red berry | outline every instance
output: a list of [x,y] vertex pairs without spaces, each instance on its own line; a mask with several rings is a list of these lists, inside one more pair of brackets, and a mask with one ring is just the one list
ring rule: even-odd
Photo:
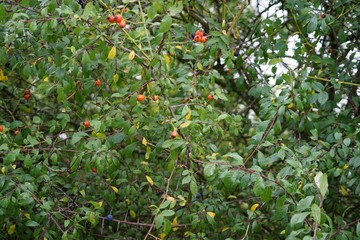
[[121,28],[125,28],[126,27],[126,23],[123,19],[122,21],[118,23],[119,27]]
[[210,94],[209,94],[207,98],[209,99],[207,100],[211,100],[210,101],[214,99],[214,96]]
[[97,171],[97,169],[96,168],[92,168],[92,172],[96,173]]
[[30,94],[30,90],[26,89],[24,92],[24,96],[26,94]]
[[3,132],[4,130],[4,126],[2,125],[0,125],[0,132]]
[[145,98],[145,96],[141,94],[140,93],[137,97],[137,100],[140,102],[144,100]]
[[172,130],[171,137],[172,138],[176,138],[178,135],[178,133],[175,129],[173,132]]
[[95,81],[95,84],[98,88],[101,84],[101,81],[102,80],[98,79]]
[[207,38],[208,37],[202,36],[200,40],[200,42],[205,43]]
[[201,40],[201,36],[197,35],[194,36],[194,41],[196,42],[200,42]]
[[109,22],[114,23],[115,21],[115,16],[108,16],[107,19]]
[[320,15],[321,19],[323,19],[327,16],[325,15],[327,14],[323,13]]
[[30,94],[25,94],[24,97],[27,101],[28,100],[30,99]]
[[195,35],[197,35],[201,37],[205,34],[204,33],[202,30],[197,30],[195,33]]
[[114,21],[118,23],[121,23],[119,22],[123,21],[123,19],[122,15],[119,14],[114,16]]
[[90,127],[90,122],[89,121],[85,121],[84,120],[83,125],[85,128]]

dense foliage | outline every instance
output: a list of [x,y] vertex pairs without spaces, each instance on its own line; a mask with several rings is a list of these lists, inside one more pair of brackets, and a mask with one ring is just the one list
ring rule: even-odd
[[[100,1],[46,0],[4,0],[0,4],[0,235],[6,239],[229,239],[360,239],[360,130],[359,126],[360,104],[359,94],[360,78],[360,3],[354,0],[322,1],[318,0],[218,1],[104,0]],[[122,15],[123,22],[117,23],[118,15]]]

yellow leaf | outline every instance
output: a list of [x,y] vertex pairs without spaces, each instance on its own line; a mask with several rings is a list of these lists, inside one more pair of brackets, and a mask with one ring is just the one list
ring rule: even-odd
[[5,167],[4,166],[1,168],[1,171],[4,175],[5,173]]
[[180,45],[176,45],[175,48],[181,50],[182,50],[182,46]]
[[[175,217],[172,222],[172,226],[176,226],[178,224],[177,219],[177,217]],[[178,229],[178,227],[173,227],[172,229],[173,231],[177,231]]]
[[7,81],[8,79],[8,77],[6,76],[4,76],[3,71],[4,70],[0,69],[0,81]]
[[151,155],[151,148],[148,146],[147,145],[146,150],[145,159],[149,159],[150,153]]
[[149,165],[149,163],[145,161],[141,161],[141,165]]
[[175,200],[175,198],[170,196],[166,196],[166,199],[171,202],[174,202]]
[[110,60],[114,58],[116,54],[116,48],[114,45],[109,52],[108,55],[108,59],[110,59]]
[[117,187],[113,186],[111,186],[111,187],[115,193],[119,193],[117,192],[119,191]]
[[101,208],[102,206],[104,201],[99,201],[98,203]]
[[129,54],[128,56],[129,60],[133,60],[135,57],[135,52],[132,50]]
[[130,214],[131,218],[136,218],[136,213],[132,210],[130,210]]
[[28,219],[30,220],[31,218],[29,213],[25,213],[24,216]]
[[15,170],[17,166],[15,165],[17,164],[13,164],[12,166],[13,170]]
[[216,214],[212,212],[207,212],[207,216],[208,215],[212,218],[214,218]]
[[190,120],[191,116],[191,109],[189,109],[189,111],[187,115],[185,117],[186,120]]
[[292,102],[286,107],[289,109],[293,108],[294,104]]
[[162,234],[159,234],[160,239],[165,239],[166,235],[165,233],[160,233]]
[[145,137],[143,137],[142,142],[143,145],[147,146],[147,141]]
[[347,190],[345,186],[341,186],[341,193],[343,196],[347,196],[348,194]]
[[113,77],[114,84],[115,83],[119,80],[119,75],[117,74],[116,73]]
[[345,171],[348,167],[348,164],[344,164],[343,168]]
[[43,81],[46,82],[50,81],[49,80],[48,76],[47,78],[46,76]]
[[186,122],[182,123],[179,127],[180,129],[185,128],[189,126],[191,122],[187,121],[189,122]]
[[230,227],[223,227],[222,232],[227,231],[229,228]]
[[170,57],[166,54],[164,54],[164,58],[167,65],[171,64],[170,63]]
[[136,128],[139,129],[140,127],[140,122],[139,122],[136,124]]
[[152,187],[153,185],[154,184],[152,179],[148,176],[146,174],[146,178],[148,182]]
[[15,232],[16,225],[14,223],[13,226],[12,224],[8,230],[8,234],[11,235]]
[[253,204],[250,209],[252,212],[256,211],[257,207],[258,209],[259,204],[255,203],[257,204]]
[[229,199],[236,199],[237,197],[233,195],[229,195],[228,198]]

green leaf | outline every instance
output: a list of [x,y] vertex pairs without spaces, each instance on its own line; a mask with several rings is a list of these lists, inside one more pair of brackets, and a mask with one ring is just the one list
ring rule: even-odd
[[311,208],[311,215],[316,223],[320,224],[321,220],[321,208],[315,203],[314,203]]
[[214,173],[215,169],[215,165],[210,163],[211,164],[206,164],[204,168],[204,175],[207,177],[211,177]]
[[87,18],[95,15],[96,14],[96,10],[92,2],[88,2],[90,3],[87,3],[84,9],[83,16],[85,18]]
[[321,194],[323,197],[325,196],[328,189],[328,181],[326,172],[324,175],[322,172],[318,172],[314,179],[316,185],[319,189]]
[[261,196],[264,190],[265,190],[265,186],[264,181],[262,178],[258,178],[254,185],[253,190],[256,196]]
[[165,210],[161,212],[162,215],[166,217],[171,216],[172,216],[176,213],[172,210]]
[[155,219],[155,225],[156,229],[160,229],[164,221],[164,215],[160,214],[156,216]]
[[243,165],[243,158],[237,153],[228,153],[222,157],[229,157],[234,159],[235,161],[236,159],[236,163],[232,162],[234,164],[239,165]]
[[78,142],[84,137],[87,137],[88,135],[87,133],[83,132],[78,132],[74,133],[71,139],[70,143],[71,145],[75,145]]
[[190,183],[190,190],[192,194],[193,195],[195,196],[198,192],[198,188],[197,184],[195,180],[192,180]]
[[291,217],[290,224],[293,228],[296,224],[304,223],[304,219],[311,213],[309,212],[302,212],[304,213],[299,213],[295,214]]
[[182,12],[183,8],[183,4],[180,0],[180,2],[176,2],[175,5],[171,6],[169,9],[169,14],[170,16],[174,16]]
[[160,24],[160,32],[164,33],[170,30],[172,23],[172,18],[169,16],[165,16],[167,17],[164,17]]
[[296,206],[296,211],[300,212],[305,210],[309,208],[314,199],[314,196],[308,196],[305,198],[301,199],[298,203],[297,208]]
[[215,91],[215,95],[220,99],[226,101],[227,99],[227,97],[222,93],[220,88],[216,88]]
[[274,65],[279,63],[283,61],[282,60],[281,58],[273,58],[275,59],[270,59],[268,64],[270,65]]
[[31,227],[35,227],[39,226],[39,223],[36,222],[31,220],[29,220],[26,222],[26,226]]
[[261,199],[261,201],[266,202],[270,201],[272,198],[272,190],[270,186],[266,186],[264,190],[260,195]]
[[318,21],[318,15],[317,17],[316,15],[312,17],[309,22],[307,26],[307,32],[310,33],[315,31],[317,27]]
[[329,97],[327,92],[323,91],[321,91],[318,95],[318,102],[321,104],[325,104],[328,100]]

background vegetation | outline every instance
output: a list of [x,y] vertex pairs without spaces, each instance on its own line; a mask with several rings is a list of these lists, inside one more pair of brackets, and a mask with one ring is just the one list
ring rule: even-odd
[[[121,1],[25,0],[19,1],[5,0],[0,2],[0,156],[1,160],[0,187],[0,236],[5,239],[310,239],[360,239],[360,151],[359,147],[360,25],[360,2],[353,0],[321,1],[292,0],[248,1],[147,1],[127,0]],[[106,17],[121,14],[127,26],[123,28],[108,21]],[[194,42],[193,35],[199,28],[205,32],[206,42]],[[145,95],[145,100],[137,101],[139,94]],[[170,137],[174,130],[179,136]]]

